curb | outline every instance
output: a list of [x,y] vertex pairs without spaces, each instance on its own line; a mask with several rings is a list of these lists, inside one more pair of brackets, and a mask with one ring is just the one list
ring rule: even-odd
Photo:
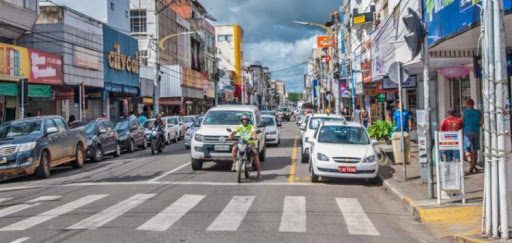
[[[382,184],[387,191],[391,192],[394,196],[398,197],[411,213],[413,217],[421,223],[424,221],[421,216],[421,212],[423,209],[412,199],[404,194],[390,183],[389,180],[384,179],[380,174],[379,177],[382,182]],[[470,235],[456,234],[449,236],[443,237],[440,240],[444,241],[462,243],[477,243],[492,242],[488,240],[480,238],[480,235]]]

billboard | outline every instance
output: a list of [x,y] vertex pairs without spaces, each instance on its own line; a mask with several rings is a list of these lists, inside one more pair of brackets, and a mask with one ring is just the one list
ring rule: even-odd
[[30,75],[30,61],[27,48],[1,43],[0,43],[0,80],[9,81],[17,81],[24,78],[28,78]]
[[334,47],[334,42],[335,42],[334,38],[330,38],[327,36],[318,36],[317,39],[317,48],[330,48]]
[[59,85],[63,83],[63,65],[62,58],[60,55],[43,52],[32,49],[28,49],[30,60],[30,73],[29,82],[32,83],[46,84],[55,85]]

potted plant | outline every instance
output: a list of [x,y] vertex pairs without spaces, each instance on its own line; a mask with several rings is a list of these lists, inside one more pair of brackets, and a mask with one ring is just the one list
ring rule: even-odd
[[394,129],[394,128],[393,124],[389,121],[379,120],[370,125],[367,130],[368,130],[368,133],[371,138],[380,141],[385,141],[387,142]]

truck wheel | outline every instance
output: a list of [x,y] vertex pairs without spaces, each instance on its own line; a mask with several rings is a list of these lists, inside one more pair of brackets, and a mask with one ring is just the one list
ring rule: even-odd
[[85,162],[84,151],[84,150],[83,146],[79,144],[76,148],[75,160],[72,164],[72,167],[75,169],[79,169],[83,167]]
[[36,171],[36,176],[40,178],[48,178],[50,175],[50,171],[49,164],[50,158],[47,151],[43,151],[41,155],[40,162],[38,167]]
[[115,152],[114,152],[113,156],[116,157],[120,157],[121,155],[121,148],[119,144],[116,144]]
[[192,164],[192,169],[195,170],[201,170],[202,168],[203,162],[200,160],[196,159],[192,159],[191,166]]

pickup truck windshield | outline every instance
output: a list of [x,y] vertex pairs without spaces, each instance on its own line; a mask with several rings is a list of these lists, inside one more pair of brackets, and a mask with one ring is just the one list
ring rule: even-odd
[[0,139],[9,138],[20,136],[35,134],[41,134],[42,132],[42,120],[33,120],[29,121],[23,121],[7,123],[2,125],[0,125]]
[[216,111],[212,111],[208,112],[207,116],[204,118],[203,125],[236,125],[241,124],[241,118],[243,115],[247,115],[250,119],[250,123],[253,124],[253,120],[251,112],[243,111],[236,111],[230,110],[232,111],[224,110],[214,110]]

